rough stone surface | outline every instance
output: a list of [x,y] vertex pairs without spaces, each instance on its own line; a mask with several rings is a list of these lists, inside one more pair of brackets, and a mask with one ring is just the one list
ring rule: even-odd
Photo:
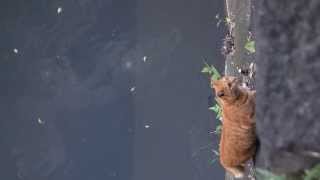
[[261,0],[256,2],[257,62],[257,75],[256,79],[257,99],[257,130],[261,145],[258,157],[258,166],[266,167],[276,172],[288,173],[307,168],[315,164],[320,162],[320,49],[320,1],[316,0]]

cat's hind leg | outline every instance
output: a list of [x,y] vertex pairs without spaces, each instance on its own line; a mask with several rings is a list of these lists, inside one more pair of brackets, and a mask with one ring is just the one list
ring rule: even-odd
[[232,173],[235,178],[243,178],[244,176],[244,167],[242,166],[237,166],[233,167],[225,167],[225,168],[228,172]]

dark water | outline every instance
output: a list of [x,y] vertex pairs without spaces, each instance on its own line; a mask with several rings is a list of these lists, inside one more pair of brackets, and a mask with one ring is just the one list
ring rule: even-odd
[[0,133],[0,179],[9,180],[100,180],[104,179],[117,180],[202,180],[223,179],[223,172],[217,163],[209,164],[214,157],[212,150],[216,137],[209,133],[215,126],[213,115],[207,110],[210,93],[207,80],[200,72],[204,59],[222,68],[223,61],[219,51],[224,29],[216,27],[215,15],[223,12],[223,2],[219,0],[87,0],[65,0],[49,1],[31,0],[27,1],[15,0],[2,0],[0,8],[0,112],[1,116]]

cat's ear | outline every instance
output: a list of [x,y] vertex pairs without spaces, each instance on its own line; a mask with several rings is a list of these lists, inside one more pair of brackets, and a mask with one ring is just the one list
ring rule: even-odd
[[228,87],[231,88],[232,86],[232,82],[227,82]]

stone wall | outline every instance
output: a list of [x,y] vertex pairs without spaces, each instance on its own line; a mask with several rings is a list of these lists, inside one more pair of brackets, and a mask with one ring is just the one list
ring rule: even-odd
[[268,168],[276,172],[284,173],[293,172],[306,168],[320,162],[320,1],[316,0],[260,0],[256,2],[256,9],[255,13],[256,21],[257,66],[256,84],[257,94],[257,130],[261,145],[259,153],[257,157],[257,165],[260,167]]

